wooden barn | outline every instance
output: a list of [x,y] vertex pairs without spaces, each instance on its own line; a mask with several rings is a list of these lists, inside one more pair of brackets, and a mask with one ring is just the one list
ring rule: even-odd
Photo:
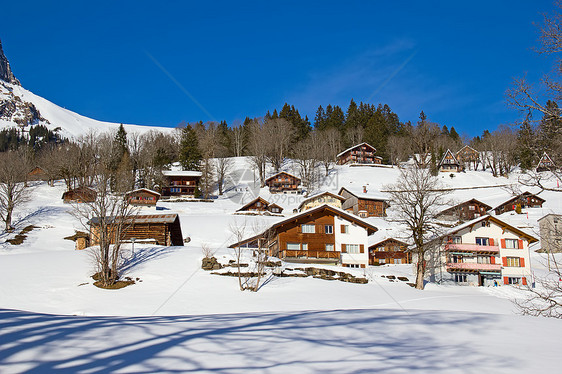
[[368,194],[365,185],[362,193],[352,192],[348,189],[344,187],[341,188],[338,194],[346,199],[342,204],[342,209],[350,212],[364,218],[369,217],[386,217],[386,209],[390,206],[387,199],[383,197]]
[[297,209],[298,212],[302,212],[302,211],[310,209],[320,205],[325,204],[331,205],[336,207],[342,209],[342,204],[345,200],[345,198],[341,196],[328,192],[324,192],[309,197],[303,200]]
[[456,154],[456,158],[461,165],[465,169],[473,170],[477,170],[480,162],[480,153],[472,147],[466,145],[460,149]]
[[90,203],[95,201],[97,196],[97,192],[89,187],[77,187],[79,188],[72,189],[63,193],[62,198],[65,203]]
[[[131,216],[126,218],[124,231],[122,241],[129,242],[134,238],[136,242],[145,242],[168,246],[183,246],[183,239],[180,222],[178,214],[155,214],[153,215],[139,215]],[[89,221],[90,229],[90,245],[99,245],[99,217],[95,217]],[[116,241],[114,235],[110,235],[112,244]],[[114,217],[106,217],[107,220],[113,221]]]
[[200,171],[164,171],[162,172],[165,182],[161,189],[161,195],[164,197],[195,197],[202,174]]
[[438,166],[439,171],[442,172],[460,172],[463,170],[461,165],[454,154],[448,148]]
[[49,181],[50,179],[46,171],[42,168],[38,166],[34,168],[27,174],[27,180],[30,181]]
[[271,193],[296,193],[300,192],[299,186],[301,182],[300,178],[297,177],[286,172],[280,172],[266,179],[265,183]]
[[460,203],[450,208],[446,209],[439,213],[438,218],[441,219],[451,221],[467,221],[486,215],[488,211],[492,209],[492,207],[475,199],[470,199],[470,200]]
[[523,209],[524,208],[542,208],[543,204],[546,200],[536,195],[526,191],[521,194],[511,198],[494,208],[495,214],[498,215],[507,212],[516,210],[518,206]]
[[375,157],[376,149],[370,145],[364,142],[347,149],[337,155],[337,165],[358,164],[382,164],[382,157],[376,156]]
[[279,214],[283,211],[283,208],[276,204],[270,203],[261,197],[257,197],[257,198],[251,201],[236,211],[239,212],[267,212]]
[[537,172],[542,172],[546,171],[555,170],[555,164],[547,153],[545,152],[541,158],[537,166],[536,171]]
[[125,199],[128,199],[130,204],[136,206],[156,206],[157,203],[161,195],[158,192],[143,188],[131,191],[125,194]]
[[407,250],[408,244],[393,238],[388,238],[386,239],[371,245],[369,248],[369,264],[372,265],[397,264],[407,264],[411,263],[411,255]]

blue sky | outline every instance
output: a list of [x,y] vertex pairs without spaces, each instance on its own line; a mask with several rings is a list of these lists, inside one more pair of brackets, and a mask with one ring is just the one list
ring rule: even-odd
[[165,6],[153,1],[85,2],[52,2],[12,1],[2,5],[0,37],[15,74],[26,88],[62,106],[89,117],[107,121],[151,125],[174,126],[183,121],[226,120],[230,124],[248,117],[260,116],[288,102],[312,119],[318,105],[337,104],[346,110],[350,99],[387,104],[399,115],[401,121],[416,121],[421,109],[433,121],[472,136],[520,118],[520,114],[506,106],[504,95],[513,77],[526,75],[534,81],[551,68],[551,60],[532,52],[538,37],[536,24],[541,22],[541,13],[553,11],[552,1],[473,1],[469,2],[439,1],[360,1],[208,2],[169,1]]

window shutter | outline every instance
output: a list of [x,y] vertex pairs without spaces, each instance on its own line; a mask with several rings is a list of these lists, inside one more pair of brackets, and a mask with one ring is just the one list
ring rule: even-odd
[[345,233],[345,225],[341,225],[341,233]]
[[494,246],[494,239],[493,238],[489,238],[489,244],[490,246]]
[[341,244],[341,251],[342,253],[346,253],[346,248],[345,244]]
[[504,275],[503,279],[504,281],[504,285],[508,285],[509,284],[509,280],[507,276],[506,278]]
[[364,253],[364,246],[362,243],[360,246],[360,253]]
[[507,265],[507,257],[502,257],[502,263],[505,268]]
[[495,256],[490,256],[490,262],[491,264],[495,264]]
[[520,267],[525,267],[525,260],[524,258],[520,258]]
[[365,264],[361,264],[360,266],[361,268],[365,268],[366,267]]
[[505,239],[501,239],[501,248],[506,248],[506,246]]
[[522,285],[527,285],[527,281],[526,277],[522,277]]
[[523,249],[523,240],[518,240],[519,246],[518,248],[521,249]]

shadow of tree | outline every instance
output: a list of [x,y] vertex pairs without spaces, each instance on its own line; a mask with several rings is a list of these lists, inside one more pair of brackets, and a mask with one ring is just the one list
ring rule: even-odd
[[486,342],[485,334],[497,324],[499,317],[492,315],[420,311],[406,314],[392,310],[342,310],[159,317],[86,317],[46,315],[12,310],[0,310],[0,371],[40,373],[63,372],[105,373],[119,371],[143,373],[163,372],[178,373],[205,371],[222,372],[316,372],[333,373],[422,372],[427,373],[461,371],[477,372],[481,370],[516,370],[521,367],[518,352],[506,356],[488,351],[498,342],[491,341],[487,344],[476,344],[470,336],[453,332],[479,329],[481,341]]
[[[182,247],[168,246],[170,247],[158,246],[154,246],[156,247],[140,248],[135,249],[134,253],[129,257],[124,258],[120,270],[123,275],[130,271],[141,266],[148,261],[163,257],[177,250]],[[123,248],[122,251],[126,252],[126,248]]]

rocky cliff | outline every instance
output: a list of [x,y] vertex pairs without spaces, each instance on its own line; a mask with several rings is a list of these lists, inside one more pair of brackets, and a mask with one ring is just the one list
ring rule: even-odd
[[20,83],[15,77],[12,71],[11,70],[10,65],[8,60],[4,54],[2,47],[1,40],[0,41],[0,80],[13,84],[20,85]]

